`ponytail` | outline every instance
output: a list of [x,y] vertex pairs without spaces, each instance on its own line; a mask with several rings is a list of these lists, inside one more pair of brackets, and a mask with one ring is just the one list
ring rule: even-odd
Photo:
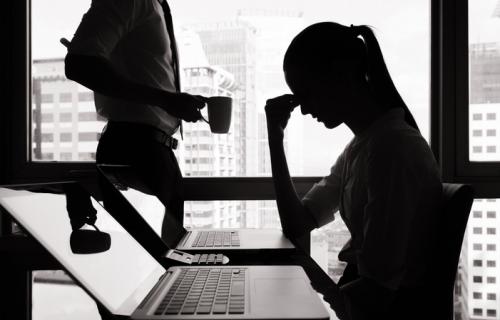
[[400,107],[404,109],[405,113],[405,121],[411,126],[418,130],[419,130],[418,126],[413,116],[396,88],[391,78],[386,65],[378,42],[371,28],[365,25],[355,26],[351,25],[351,29],[355,36],[361,36],[365,42],[366,50],[366,61],[368,82],[372,89],[375,96],[382,105],[386,105],[392,108]]

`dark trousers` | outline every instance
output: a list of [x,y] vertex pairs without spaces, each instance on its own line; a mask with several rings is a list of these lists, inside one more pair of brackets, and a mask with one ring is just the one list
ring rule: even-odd
[[[145,133],[155,129],[147,126],[136,124],[126,124],[109,122],[106,127],[99,141],[96,156],[96,162],[100,164],[115,164],[128,165],[132,166],[143,180],[148,189],[157,196],[170,213],[174,215],[178,221],[183,221],[184,210],[182,176],[176,159],[172,149],[156,141],[152,138],[148,139]],[[115,319],[117,318],[111,315],[97,302],[99,312],[103,320]],[[164,217],[162,225],[162,239],[166,242],[167,227],[166,220]]]
[[[143,180],[145,184],[159,199],[171,214],[179,221],[183,221],[184,211],[184,203],[182,177],[177,161],[171,148],[159,143],[152,138],[148,139],[144,132],[157,129],[138,124],[126,124],[109,122],[100,139],[98,144],[96,156],[96,162],[102,164],[119,164],[132,166]],[[162,226],[162,237],[166,242],[166,235],[167,227],[164,218]],[[133,135],[139,132],[142,134]]]
[[394,291],[388,289],[379,285],[372,281],[368,280],[370,286],[368,294],[361,296],[353,297],[347,294],[341,287],[360,278],[356,264],[348,264],[342,276],[339,280],[338,285],[344,303],[345,311],[345,319],[354,320],[376,319],[393,320],[405,319],[406,320],[437,319],[433,309],[433,301],[428,298],[431,293],[432,287],[404,287]]

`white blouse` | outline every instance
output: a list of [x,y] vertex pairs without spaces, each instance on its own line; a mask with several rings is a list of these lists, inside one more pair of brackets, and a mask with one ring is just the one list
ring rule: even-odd
[[334,212],[339,212],[351,234],[351,238],[339,254],[339,259],[346,262],[356,264],[360,275],[372,279],[389,288],[395,289],[401,286],[410,286],[421,285],[428,277],[432,265],[430,260],[432,249],[438,235],[437,222],[440,212],[442,186],[439,168],[427,143],[420,133],[405,122],[403,109],[391,109],[360,135],[354,137],[337,160],[329,175],[313,186],[303,199],[303,203],[313,215],[319,227],[331,222],[334,218]]

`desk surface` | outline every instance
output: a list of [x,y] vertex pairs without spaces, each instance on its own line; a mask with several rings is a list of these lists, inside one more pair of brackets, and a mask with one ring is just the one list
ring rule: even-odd
[[[22,236],[11,236],[13,237],[0,238],[0,254],[2,263],[1,267],[2,271],[0,275],[0,283],[4,284],[0,290],[3,297],[8,294],[12,297],[22,297],[27,293],[31,293],[27,285],[26,276],[33,270],[54,270],[61,269],[61,265],[42,247],[30,237]],[[288,255],[281,252],[277,254],[271,250],[267,250],[262,252],[257,252],[250,254],[231,257],[230,265],[299,265],[303,267],[310,280],[313,287],[318,293],[322,299],[333,320],[337,319],[335,312],[331,309],[330,304],[323,300],[323,294],[327,293],[327,300],[332,301],[336,295],[335,291],[336,287],[332,280],[328,276],[311,257],[305,254],[298,252]],[[30,305],[30,301],[22,301],[12,302],[5,305]],[[15,314],[9,314],[4,318],[21,318],[26,315]],[[24,312],[25,308],[18,309],[11,312]],[[8,270],[14,270],[14,273]]]

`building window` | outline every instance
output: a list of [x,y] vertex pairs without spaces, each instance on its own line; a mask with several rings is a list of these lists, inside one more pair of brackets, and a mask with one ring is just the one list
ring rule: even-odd
[[53,94],[42,94],[41,97],[41,102],[44,103],[53,103],[54,99]]
[[49,161],[54,160],[54,154],[52,153],[42,153],[41,158],[42,161]]
[[486,120],[496,120],[496,113],[487,113],[486,116]]
[[488,293],[487,296],[487,300],[496,300],[496,294],[494,293]]
[[487,277],[487,283],[490,284],[495,284],[496,282],[496,277]]
[[494,129],[490,129],[486,130],[486,136],[491,137],[495,137],[496,135],[496,130]]
[[71,122],[72,120],[72,113],[68,112],[64,112],[66,113],[60,113],[59,118],[60,121],[63,122]]
[[486,151],[488,153],[496,153],[497,148],[495,147],[497,146],[492,145],[494,146],[487,146]]
[[82,132],[78,134],[78,141],[85,142],[96,142],[98,141],[100,137],[100,133],[92,132]]
[[482,316],[483,314],[483,310],[479,308],[474,308],[473,310],[473,314],[477,316]]
[[472,133],[473,137],[481,137],[482,135],[482,130],[473,130]]
[[482,250],[482,244],[480,243],[474,243],[473,246],[473,250],[480,251],[478,250]]
[[487,234],[490,235],[495,235],[496,233],[496,228],[487,228]]
[[53,142],[54,138],[53,134],[51,133],[43,133],[41,137],[42,142]]
[[50,123],[54,121],[54,114],[50,113],[42,113],[41,120],[43,122],[48,122]]
[[487,211],[487,218],[496,218],[496,211]]
[[495,309],[487,309],[487,316],[490,317],[496,317],[497,313]]
[[482,283],[482,277],[480,276],[473,276],[473,282],[476,283]]
[[487,267],[496,267],[496,261],[494,260],[487,260]]
[[72,155],[72,153],[68,152],[61,152],[60,155],[60,160],[63,161],[71,161],[73,160]]
[[59,95],[59,101],[62,103],[67,103],[72,102],[72,94],[70,93],[64,93],[64,92]]
[[472,152],[475,153],[482,153],[483,148],[481,147],[483,146],[473,146],[472,148]]
[[482,218],[482,211],[473,211],[473,217],[476,218]]
[[482,299],[482,293],[480,292],[473,292],[473,299]]
[[474,227],[473,230],[473,234],[482,234],[482,228],[480,227]]
[[477,267],[481,267],[482,265],[482,260],[473,260],[473,266]]
[[82,152],[78,153],[78,160],[81,161],[95,161],[95,152]]
[[473,120],[478,120],[478,121],[482,120],[482,114],[480,113],[474,113],[473,116]]
[[496,251],[496,244],[487,244],[487,251]]
[[61,133],[60,136],[60,141],[63,142],[71,142],[72,140],[72,133],[64,132],[66,133]]
[[94,100],[94,96],[93,92],[79,92],[78,95],[78,101],[81,102],[93,101]]

